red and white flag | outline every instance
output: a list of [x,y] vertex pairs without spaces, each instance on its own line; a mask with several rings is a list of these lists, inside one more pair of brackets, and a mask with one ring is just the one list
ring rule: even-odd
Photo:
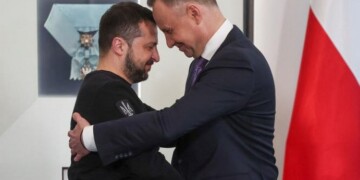
[[360,180],[360,0],[311,0],[307,30],[295,101],[286,147],[284,175],[283,180]]

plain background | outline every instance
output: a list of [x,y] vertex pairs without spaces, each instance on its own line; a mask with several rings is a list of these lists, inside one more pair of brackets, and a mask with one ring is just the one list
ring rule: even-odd
[[[70,164],[70,152],[67,145],[68,138],[66,134],[70,126],[69,122],[75,99],[75,96],[50,96],[42,97],[38,95],[38,73],[37,0],[24,0],[10,1],[0,0],[0,86],[0,179],[13,180],[27,179],[32,180],[61,180],[61,168]],[[286,140],[292,109],[304,39],[309,6],[309,1],[287,0],[255,0],[255,26],[254,41],[256,46],[263,52],[269,63],[275,78],[277,97],[276,131],[274,140],[277,162],[280,172],[280,179],[282,179],[282,173]],[[150,79],[139,86],[142,100],[157,108],[166,107],[174,103],[176,99],[182,96],[184,92],[184,86],[190,60],[176,49],[167,49],[163,35],[159,31],[159,50],[161,58],[160,63],[154,65],[150,74]],[[232,23],[242,25],[242,1],[236,0],[218,0],[219,6]],[[170,160],[172,150],[162,150]],[[142,5],[146,4],[146,0],[140,0]]]

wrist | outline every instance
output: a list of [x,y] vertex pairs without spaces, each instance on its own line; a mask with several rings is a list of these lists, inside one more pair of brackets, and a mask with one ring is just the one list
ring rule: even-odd
[[83,139],[81,140],[84,147],[89,151],[96,152],[97,150],[96,144],[95,143],[93,129],[93,125],[89,126],[88,126],[83,129],[81,137]]
[[85,145],[83,139],[83,132],[86,127],[83,129],[82,130],[80,134],[80,140],[81,144],[84,148],[88,150]]

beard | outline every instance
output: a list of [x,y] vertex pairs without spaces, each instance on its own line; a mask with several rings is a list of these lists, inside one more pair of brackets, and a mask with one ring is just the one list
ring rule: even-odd
[[125,74],[133,83],[137,83],[145,80],[148,78],[148,74],[145,69],[145,67],[139,67],[135,62],[132,50],[130,49],[126,56],[125,63]]

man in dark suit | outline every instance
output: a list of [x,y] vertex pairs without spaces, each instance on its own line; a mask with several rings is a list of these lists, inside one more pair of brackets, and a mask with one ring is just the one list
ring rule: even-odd
[[[187,179],[194,180],[210,179],[225,180],[253,179],[251,180],[276,179],[279,174],[275,162],[273,145],[275,110],[275,90],[272,75],[266,60],[261,53],[242,33],[237,27],[233,25],[222,15],[215,0],[148,0],[148,5],[152,7],[155,20],[160,29],[164,32],[168,47],[178,47],[186,56],[196,58],[191,65],[187,83],[186,94],[170,107],[159,111],[145,113],[127,118],[121,121],[113,121],[93,126],[87,126],[86,122],[80,115],[75,113],[74,117],[79,125],[75,130],[68,133],[70,140],[69,145],[76,156],[75,161],[80,159],[91,151],[98,151],[105,164],[111,163],[117,160],[115,156],[127,153],[137,154],[145,149],[175,141],[176,147],[172,162],[173,166]],[[200,68],[198,62],[205,62],[205,67]],[[82,136],[86,149],[82,145],[80,140]],[[90,146],[96,142],[96,149]]]
[[[150,10],[132,2],[124,2],[113,5],[102,17],[100,23],[99,35],[100,57],[99,64],[96,71],[92,72],[86,76],[79,91],[75,105],[74,111],[79,112],[88,119],[91,124],[95,124],[119,118],[128,117],[140,113],[153,110],[139,99],[135,91],[131,88],[131,84],[146,80],[152,64],[159,61],[159,55],[157,49],[157,32],[156,25]],[[101,161],[98,153],[93,152],[78,162],[72,161],[68,173],[69,180],[164,180],[175,179],[179,180],[183,179],[179,174],[166,160],[162,154],[158,152],[158,146],[147,150],[135,156],[111,163],[104,166]],[[71,121],[71,128],[75,127],[75,121]],[[124,154],[124,157],[131,156],[131,154]]]

